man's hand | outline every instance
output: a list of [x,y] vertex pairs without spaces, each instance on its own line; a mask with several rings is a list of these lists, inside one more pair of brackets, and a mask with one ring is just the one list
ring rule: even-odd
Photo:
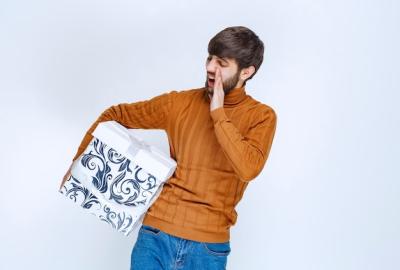
[[62,188],[64,184],[67,180],[70,174],[72,165],[72,163],[70,167],[64,176],[60,186],[59,189],[60,191],[61,189]]
[[223,83],[221,72],[219,68],[217,68],[216,73],[215,81],[213,91],[213,95],[210,104],[210,111],[212,111],[221,107],[223,107],[224,102],[224,98],[225,94],[223,88]]

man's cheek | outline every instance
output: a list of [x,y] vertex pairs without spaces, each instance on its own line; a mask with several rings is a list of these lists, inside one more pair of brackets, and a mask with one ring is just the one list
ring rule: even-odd
[[220,77],[222,82],[223,82],[226,80],[224,79],[228,77],[227,74],[221,71],[220,75],[221,73],[221,77]]
[[225,76],[221,74],[221,78],[220,76],[221,80],[222,85],[225,81],[224,77],[225,79],[226,77]]

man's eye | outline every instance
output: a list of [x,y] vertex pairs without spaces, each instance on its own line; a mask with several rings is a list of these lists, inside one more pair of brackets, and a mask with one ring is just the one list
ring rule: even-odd
[[[218,64],[222,67],[227,67],[227,65],[221,61],[217,61]],[[208,62],[212,60],[212,57],[210,56],[208,57],[207,57],[206,61]]]

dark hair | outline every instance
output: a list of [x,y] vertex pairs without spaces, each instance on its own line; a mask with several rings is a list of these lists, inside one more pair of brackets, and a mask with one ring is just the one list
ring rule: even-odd
[[264,44],[254,32],[248,28],[243,26],[235,26],[226,28],[218,33],[209,41],[208,48],[208,53],[211,55],[215,55],[222,58],[223,57],[231,58],[235,59],[238,65],[239,71],[242,69],[253,65],[255,68],[255,72],[244,83],[244,84],[254,76],[263,62]]

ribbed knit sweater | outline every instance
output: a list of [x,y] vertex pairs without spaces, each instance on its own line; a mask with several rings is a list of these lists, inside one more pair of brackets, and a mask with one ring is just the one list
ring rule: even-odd
[[227,242],[230,238],[230,227],[236,223],[237,215],[235,207],[241,199],[249,182],[259,175],[265,164],[270,151],[276,128],[277,116],[271,107],[256,100],[247,94],[244,87],[234,89],[225,96],[223,106],[210,112],[210,100],[207,89],[203,88],[166,92],[148,100],[130,103],[123,103],[111,106],[103,112],[87,131],[73,160],[79,157],[92,139],[91,133],[100,122],[114,120],[127,128],[156,129],[165,130],[168,137],[171,157],[177,161],[177,167],[173,175],[167,180],[159,196],[146,213],[143,224],[155,227],[174,236],[201,242]]

